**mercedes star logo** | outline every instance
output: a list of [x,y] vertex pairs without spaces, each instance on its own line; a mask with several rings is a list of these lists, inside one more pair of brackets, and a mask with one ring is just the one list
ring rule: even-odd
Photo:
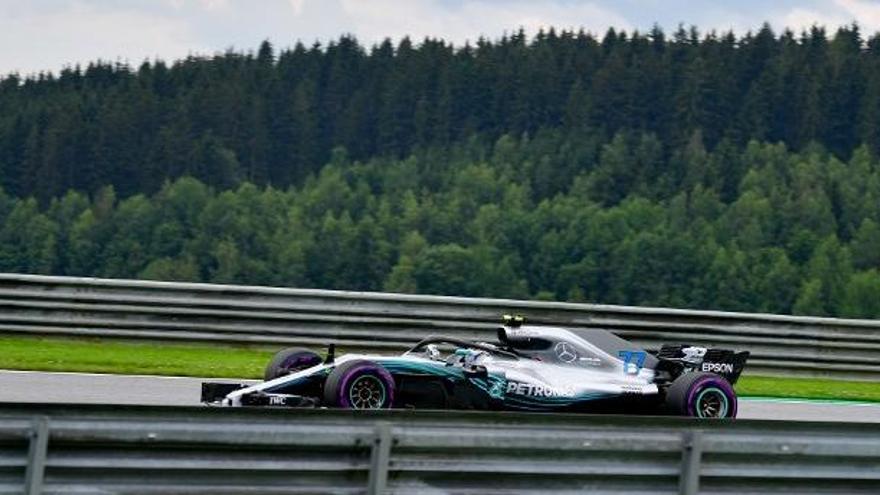
[[573,362],[577,358],[577,354],[575,350],[571,344],[564,342],[559,342],[554,349],[557,356],[562,362],[569,363]]

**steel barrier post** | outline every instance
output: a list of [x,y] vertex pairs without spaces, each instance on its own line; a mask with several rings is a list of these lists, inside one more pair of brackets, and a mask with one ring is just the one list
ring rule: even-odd
[[702,447],[702,432],[697,430],[683,432],[682,437],[682,456],[679,493],[682,495],[697,495],[699,491],[699,480],[701,463]]
[[47,417],[43,416],[39,416],[33,420],[33,425],[30,433],[30,437],[28,459],[28,463],[26,467],[24,493],[27,495],[40,495],[42,492],[49,436],[49,421]]
[[387,481],[392,439],[391,434],[391,427],[389,423],[381,422],[375,426],[375,434],[371,451],[371,462],[368,480],[367,495],[380,495],[385,492]]

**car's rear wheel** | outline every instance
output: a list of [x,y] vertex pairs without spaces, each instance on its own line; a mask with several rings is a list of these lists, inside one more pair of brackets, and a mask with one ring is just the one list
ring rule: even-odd
[[276,353],[267,365],[264,374],[264,380],[268,381],[298,371],[320,364],[323,360],[317,353],[303,348],[287,348]]
[[328,376],[324,386],[324,405],[350,409],[380,409],[389,408],[393,405],[395,386],[392,375],[382,366],[369,360],[354,360],[339,364]]
[[666,392],[666,404],[668,409],[675,414],[701,418],[735,418],[737,413],[737,397],[730,383],[722,377],[712,373],[694,372],[684,374],[675,379]]

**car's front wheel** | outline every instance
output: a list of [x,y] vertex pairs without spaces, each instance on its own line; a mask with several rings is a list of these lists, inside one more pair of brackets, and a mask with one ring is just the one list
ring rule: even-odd
[[395,383],[392,376],[383,366],[368,360],[353,360],[339,364],[330,374],[327,378],[324,387],[324,404],[328,406],[352,409],[379,409],[390,408],[394,400]]
[[307,349],[299,348],[287,348],[276,353],[267,365],[264,374],[264,380],[267,381],[320,364],[322,361],[321,357],[316,353]]
[[673,414],[702,418],[735,418],[737,413],[737,398],[732,386],[726,379],[716,374],[703,372],[693,372],[684,374],[675,379],[666,392],[666,406]]

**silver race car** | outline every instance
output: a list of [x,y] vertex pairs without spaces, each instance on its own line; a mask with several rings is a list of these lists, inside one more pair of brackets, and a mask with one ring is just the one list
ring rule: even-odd
[[265,381],[252,386],[209,382],[202,385],[202,401],[211,405],[232,406],[336,407],[356,409],[406,408],[605,412],[669,414],[708,418],[735,418],[738,400],[732,386],[741,373],[750,353],[685,345],[664,345],[657,353],[650,353],[603,329],[570,329],[525,325],[521,317],[505,317],[495,343],[473,342],[432,335],[399,356],[348,354],[336,358],[332,344],[326,358],[306,349],[286,349],[276,354],[266,368]]

